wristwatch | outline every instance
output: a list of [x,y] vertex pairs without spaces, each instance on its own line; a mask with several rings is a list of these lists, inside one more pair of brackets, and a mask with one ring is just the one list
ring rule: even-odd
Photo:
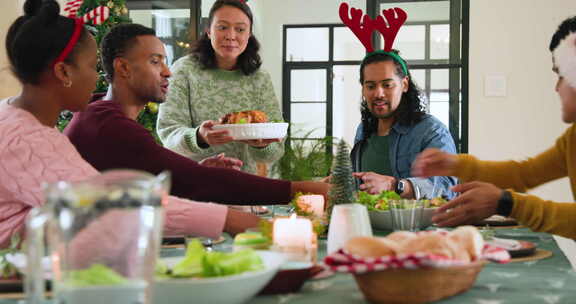
[[401,180],[398,180],[395,188],[395,192],[400,195],[401,194],[404,192],[405,188],[405,180],[399,179]]

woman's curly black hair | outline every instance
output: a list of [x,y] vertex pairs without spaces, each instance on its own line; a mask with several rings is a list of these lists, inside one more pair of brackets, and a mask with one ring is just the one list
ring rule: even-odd
[[[360,67],[360,84],[363,85],[364,81],[364,70],[367,65],[379,62],[391,61],[394,62],[396,69],[396,75],[401,78],[408,76],[408,88],[407,92],[403,93],[401,99],[400,103],[393,115],[399,124],[409,126],[414,124],[422,120],[426,113],[422,100],[422,95],[420,90],[413,80],[408,69],[408,75],[404,74],[401,64],[396,62],[392,56],[382,53],[375,53],[364,58]],[[361,119],[363,127],[363,139],[367,139],[372,134],[378,131],[378,118],[374,117],[368,107],[367,103],[364,99],[361,104]],[[399,51],[393,50],[397,55]]]
[[[237,67],[246,75],[252,74],[258,70],[262,63],[261,58],[258,52],[260,48],[260,44],[253,34],[253,15],[247,4],[242,1],[236,0],[218,0],[213,5],[209,13],[208,26],[212,24],[214,15],[217,10],[224,6],[231,6],[240,9],[250,20],[250,35],[246,49],[238,58],[237,63]],[[216,56],[207,32],[204,32],[199,39],[194,45],[191,51],[191,55],[198,60],[202,69],[216,69],[217,67]]]

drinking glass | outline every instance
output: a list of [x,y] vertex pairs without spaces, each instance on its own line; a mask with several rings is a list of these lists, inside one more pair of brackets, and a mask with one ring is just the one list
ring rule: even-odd
[[333,208],[330,221],[327,244],[327,253],[330,254],[342,248],[349,239],[359,236],[372,236],[372,229],[366,206],[354,203],[355,204],[345,204],[335,205]]
[[157,177],[144,172],[128,170],[113,170],[85,181],[74,183],[60,182],[46,186],[46,203],[41,207],[33,209],[27,218],[26,241],[27,268],[25,278],[25,288],[28,304],[44,303],[45,279],[40,266],[43,255],[47,252],[51,262],[53,297],[55,303],[78,304],[120,303],[143,304],[150,303],[150,288],[153,278],[155,264],[159,250],[164,215],[161,202],[169,192],[169,175],[163,173]]
[[399,200],[393,200],[389,201],[389,214],[390,212],[392,226],[394,231],[401,230],[414,231],[418,231],[421,227],[423,212],[425,201],[421,200],[405,199]]

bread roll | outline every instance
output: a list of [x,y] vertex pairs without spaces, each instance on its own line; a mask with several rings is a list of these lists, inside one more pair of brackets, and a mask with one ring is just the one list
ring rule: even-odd
[[466,262],[470,262],[470,256],[466,250],[456,242],[449,237],[436,233],[425,233],[402,243],[402,247],[399,253],[406,254],[412,254],[422,252],[446,257],[452,259],[460,260]]
[[390,234],[386,237],[387,239],[392,240],[400,244],[404,243],[404,242],[417,237],[415,233],[407,231],[397,231]]
[[394,241],[383,238],[363,237],[356,237],[351,239],[345,244],[344,248],[348,253],[368,258],[369,257],[373,258],[391,255],[395,255],[399,248],[398,244]]
[[460,244],[469,254],[471,259],[474,260],[478,259],[481,256],[484,245],[484,241],[482,236],[476,227],[470,226],[460,226],[454,230],[449,233],[449,238],[450,238]]

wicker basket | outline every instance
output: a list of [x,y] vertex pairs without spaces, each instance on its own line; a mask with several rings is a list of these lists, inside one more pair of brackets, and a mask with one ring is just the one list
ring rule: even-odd
[[356,282],[367,300],[373,303],[426,303],[435,301],[458,294],[467,290],[473,285],[478,274],[483,268],[485,261],[477,261],[468,265],[443,268],[413,269],[396,269],[372,272],[355,275]]

